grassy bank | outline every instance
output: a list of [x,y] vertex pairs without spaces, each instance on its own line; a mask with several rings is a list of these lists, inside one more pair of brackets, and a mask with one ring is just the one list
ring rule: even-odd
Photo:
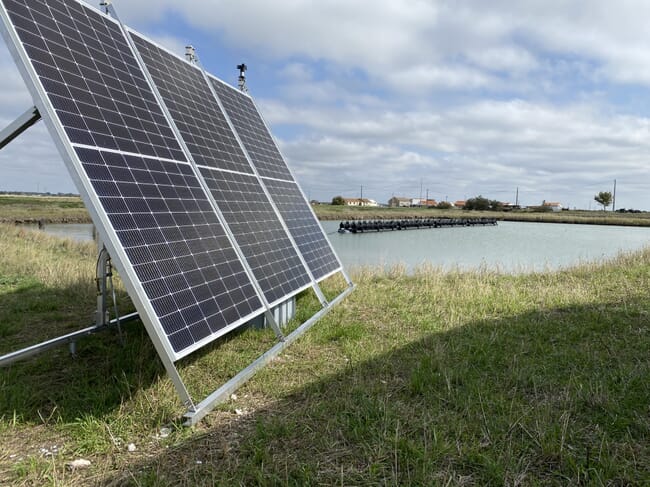
[[42,196],[0,195],[0,223],[36,223],[40,221],[44,223],[90,223],[91,219],[80,197]]
[[[320,220],[335,220],[430,217],[473,218],[487,217],[507,221],[541,222],[633,226],[650,226],[650,213],[624,213],[575,210],[556,213],[538,213],[530,211],[502,212],[486,212],[455,210],[442,210],[422,208],[358,208],[343,206],[317,205],[313,207]],[[57,197],[0,195],[0,223],[36,223],[40,221],[44,223],[91,223],[90,217],[79,197]]]
[[[125,346],[116,334],[97,335],[81,341],[77,359],[72,360],[63,349],[0,370],[0,485],[505,485],[641,485],[650,483],[650,390],[648,386],[650,334],[650,250],[600,266],[592,265],[557,273],[510,276],[486,272],[444,273],[429,268],[407,277],[399,267],[389,271],[358,270],[353,274],[359,289],[195,429],[176,428],[182,409],[141,326],[136,323],[124,326]],[[12,349],[17,342],[72,325],[86,326],[94,308],[92,248],[0,226],[0,283],[0,354]],[[274,341],[268,332],[248,332],[222,342],[180,365],[191,387],[208,391]],[[65,464],[80,457],[93,462],[88,469],[72,471]],[[315,308],[308,294],[298,304],[305,315]],[[121,293],[120,306],[128,312],[129,300]]]
[[440,210],[432,208],[401,208],[365,207],[359,208],[343,206],[323,205],[317,205],[313,207],[320,220],[382,219],[447,217],[454,218],[478,218],[482,217],[495,218],[502,221],[542,222],[555,223],[586,224],[632,226],[650,226],[650,213],[625,213],[594,211],[574,210],[555,213],[551,212],[516,211],[508,212],[449,210]]

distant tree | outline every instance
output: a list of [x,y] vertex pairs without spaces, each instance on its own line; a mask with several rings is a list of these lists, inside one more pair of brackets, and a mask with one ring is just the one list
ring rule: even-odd
[[436,208],[446,210],[444,209],[449,209],[453,206],[452,205],[450,202],[446,201],[440,201],[436,206]]
[[605,211],[607,207],[611,204],[612,204],[612,193],[607,191],[605,192],[600,192],[596,195],[594,196],[594,200],[599,204],[603,206],[603,211]]
[[465,204],[463,209],[467,210],[471,210],[484,211],[490,209],[490,201],[486,198],[485,198],[480,195],[479,196],[466,200]]
[[345,202],[343,197],[339,195],[332,198],[332,200],[331,204],[334,205],[345,205]]
[[495,211],[502,211],[503,209],[503,203],[497,200],[490,200],[489,205],[489,209]]

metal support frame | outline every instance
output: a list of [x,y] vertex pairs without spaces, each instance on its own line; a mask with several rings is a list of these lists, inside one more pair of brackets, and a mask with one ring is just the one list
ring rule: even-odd
[[[118,323],[118,318],[111,320],[103,325],[94,325],[53,339],[39,343],[5,355],[0,356],[0,367],[7,366],[17,361],[31,357],[53,348],[67,344],[74,344],[80,338],[94,334],[98,332],[110,329]],[[119,317],[119,322],[124,323],[134,321],[140,317],[136,312]]]
[[37,123],[41,118],[41,115],[37,107],[33,106],[26,111],[4,129],[0,133],[0,149],[3,148],[33,125]]
[[68,344],[71,355],[76,356],[77,339],[86,336],[115,327],[117,328],[121,335],[121,323],[132,321],[139,317],[138,312],[119,317],[116,306],[116,317],[111,320],[108,302],[109,282],[112,291],[112,268],[109,255],[101,240],[98,244],[99,254],[96,267],[97,297],[97,308],[95,320],[95,325],[18,350],[0,357],[0,367],[5,366],[22,359],[30,357],[55,347]]
[[285,337],[284,341],[278,343],[240,372],[198,404],[184,415],[186,419],[184,425],[189,426],[193,426],[212,410],[215,406],[228,400],[231,394],[246,382],[260,369],[269,363],[273,358],[277,356],[286,348],[307,331],[319,320],[323,317],[337,304],[350,294],[356,286],[353,284],[348,287],[325,307],[320,310],[291,333]]
[[[187,425],[194,425],[219,403],[223,402],[228,393],[235,390],[249,379],[258,370],[309,329],[338,303],[354,290],[354,285],[348,280],[349,286],[329,303],[325,299],[316,280],[311,276],[314,290],[324,307],[285,338],[274,316],[270,305],[258,285],[258,292],[266,308],[265,312],[266,318],[278,337],[279,342],[229,381],[219,388],[198,404],[194,403],[172,359],[159,351],[165,347],[152,335],[152,340],[160,358],[181,400],[187,409],[185,416]],[[76,343],[79,338],[99,332],[139,318],[138,312],[111,319],[108,312],[108,293],[110,274],[110,256],[101,243],[102,250],[98,259],[97,270],[98,294],[96,324],[92,326],[4,355],[0,357],[0,367],[5,366],[61,345],[69,344],[72,352],[76,349]],[[40,119],[41,115],[37,107],[32,107],[0,134],[0,148],[7,144]],[[118,22],[136,58],[140,64],[156,96],[162,100],[155,84],[151,78],[126,28],[117,15],[110,1],[103,1],[100,6]],[[251,270],[216,203],[214,203],[215,210],[254,285],[257,283]],[[55,140],[62,153],[74,160],[69,147]],[[196,168],[196,164],[182,138],[178,137],[183,149],[190,156],[189,160],[191,165]],[[172,128],[178,131],[165,105],[160,104]],[[60,128],[46,117],[45,121],[54,133],[60,134]],[[9,48],[18,44],[9,31],[7,35]],[[35,86],[33,94],[38,99],[43,95]],[[43,109],[52,117],[51,108],[45,103]],[[22,75],[30,79],[34,76],[28,69]],[[22,61],[22,55],[17,51],[11,53]],[[284,227],[284,222],[274,204],[273,206]],[[299,255],[309,274],[309,270],[299,250]],[[285,226],[286,231],[298,251],[297,246]],[[75,179],[77,183],[83,186],[83,182]],[[91,211],[91,215],[102,218]]]

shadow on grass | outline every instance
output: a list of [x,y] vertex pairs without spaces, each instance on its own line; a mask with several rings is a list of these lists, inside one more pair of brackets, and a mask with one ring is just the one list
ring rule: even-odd
[[[179,420],[175,391],[166,389],[161,380],[166,378],[166,373],[142,323],[137,320],[122,325],[121,336],[116,327],[79,339],[75,357],[71,356],[67,346],[56,347],[0,369],[0,418],[26,424],[53,423],[71,424],[85,418],[95,422],[111,422],[120,407],[138,392],[147,391],[151,401],[163,394],[170,404],[168,408],[161,408],[155,416],[147,419],[155,425],[160,421]],[[91,326],[95,311],[87,304],[75,307],[74,303],[92,303],[93,296],[88,294],[88,283],[79,283],[66,288],[49,288],[32,279],[17,279],[4,285],[14,290],[0,294],[0,355]],[[271,330],[258,331],[244,327],[232,331],[176,363],[193,398],[200,400],[230,378],[278,341]],[[304,321],[319,308],[313,291],[305,291],[298,298],[297,318]],[[131,312],[132,306],[126,293],[120,293],[117,298],[121,315]],[[80,308],[88,309],[88,320],[84,320]],[[215,360],[215,350],[224,357]],[[201,370],[204,374],[191,372]]]
[[[272,382],[310,368],[321,371],[319,380],[248,415],[238,416],[225,410],[214,413],[205,432],[198,432],[158,456],[128,466],[128,471],[105,480],[106,484],[167,485],[448,485],[587,484],[638,485],[650,482],[649,360],[650,328],[644,302],[605,303],[597,307],[572,307],[532,312],[503,319],[475,322],[455,330],[428,334],[425,338],[366,362],[323,366],[322,358],[312,357],[313,363],[289,359],[271,366],[277,369],[255,380],[269,380],[264,386],[270,396],[283,386]],[[291,353],[301,355],[311,345],[362,346],[372,340],[371,330],[350,334],[334,319],[326,319]],[[322,377],[331,368],[337,372]]]
[[[0,418],[17,418],[19,422],[30,423],[57,421],[69,422],[88,414],[103,415],[113,410],[137,388],[147,387],[164,372],[142,325],[138,322],[123,325],[122,331],[126,336],[123,347],[116,329],[104,331],[92,336],[80,338],[77,344],[77,354],[73,358],[65,345],[45,351],[38,355],[14,363],[0,369]],[[94,298],[88,282],[76,283],[66,288],[50,288],[35,280],[18,278],[10,283],[5,276],[4,291],[0,296],[0,356],[92,325],[94,320]],[[119,310],[124,314],[132,309],[125,293],[118,295]]]

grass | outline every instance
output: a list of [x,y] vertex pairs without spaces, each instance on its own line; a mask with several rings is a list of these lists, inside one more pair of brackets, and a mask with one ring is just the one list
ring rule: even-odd
[[[411,276],[398,267],[383,271],[365,268],[353,273],[358,289],[305,335],[194,429],[178,428],[182,408],[141,326],[136,323],[126,325],[124,347],[113,333],[85,338],[74,361],[62,349],[0,370],[0,484],[21,485],[546,485],[645,485],[650,483],[650,391],[648,387],[650,334],[649,296],[650,250],[598,265],[587,265],[560,272],[512,276],[488,272],[448,272],[423,267]],[[0,227],[0,330],[16,322],[0,341],[0,353],[7,351],[20,336],[73,323],[85,326],[94,307],[92,249],[9,227]],[[271,333],[246,330],[181,363],[182,372],[193,389],[210,389],[274,341]],[[89,469],[73,471],[64,465],[79,457],[93,462]],[[316,303],[308,293],[299,302],[300,313],[310,314]],[[128,297],[120,293],[121,306],[128,311]],[[328,282],[328,293],[341,284]]]
[[64,196],[34,196],[0,195],[0,223],[36,223],[40,221],[44,223],[90,223],[91,219],[80,197]]
[[[506,221],[519,221],[561,223],[638,226],[650,226],[650,213],[623,213],[596,211],[574,210],[557,213],[550,212],[540,213],[525,210],[509,212],[486,212],[455,210],[443,210],[423,208],[384,208],[335,206],[325,204],[313,206],[318,218],[322,220],[339,220],[362,219],[427,217],[477,218],[488,217]],[[80,197],[0,195],[0,223],[92,223]]]

